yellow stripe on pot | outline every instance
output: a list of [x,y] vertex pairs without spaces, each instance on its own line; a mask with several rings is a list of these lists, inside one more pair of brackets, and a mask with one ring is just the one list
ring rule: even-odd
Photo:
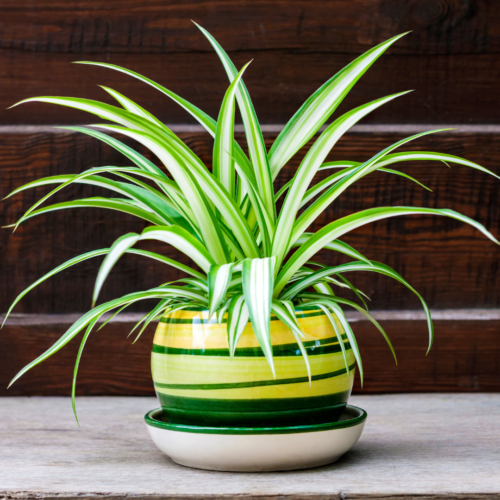
[[[236,357],[232,359],[228,356],[205,356],[169,355],[152,353],[152,370],[155,383],[186,384],[213,384],[251,382],[273,378],[269,365],[265,357]],[[301,355],[283,357],[275,356],[274,361],[276,373],[276,380],[307,376],[306,363]],[[345,363],[341,352],[330,354],[309,356],[309,360],[312,376],[345,368]],[[353,350],[349,350],[348,363],[352,364],[354,360]]]
[[241,388],[215,389],[186,389],[162,388],[159,384],[155,385],[156,391],[166,394],[192,398],[225,399],[244,399],[297,398],[307,398],[337,393],[347,391],[351,389],[354,378],[355,369],[351,369],[348,377],[345,372],[337,376],[320,380],[314,380],[311,385],[306,381],[295,383],[281,384]]
[[[226,323],[219,325],[215,322],[206,324],[209,314],[205,311],[200,312],[190,311],[176,311],[169,320],[191,321],[193,323],[159,323],[154,340],[155,344],[169,347],[189,349],[215,349],[228,348]],[[298,317],[298,323],[304,335],[303,342],[318,340],[335,337],[335,332],[329,322],[325,322],[325,317],[320,310],[313,310],[306,313],[318,315],[304,318]],[[292,332],[281,322],[276,320],[271,322],[271,333],[273,345],[287,344],[296,342]],[[250,322],[245,329],[238,344],[238,347],[259,347],[259,343],[253,332]],[[340,332],[344,332],[341,324],[337,322]],[[224,319],[227,320],[227,314]]]

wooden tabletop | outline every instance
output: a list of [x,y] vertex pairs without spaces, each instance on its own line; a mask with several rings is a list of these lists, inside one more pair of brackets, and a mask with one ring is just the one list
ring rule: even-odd
[[280,473],[227,473],[196,470],[176,465],[155,448],[148,435],[143,420],[144,413],[158,405],[153,398],[83,397],[77,400],[81,429],[74,421],[69,398],[0,398],[0,498],[71,498],[111,496],[115,498],[152,496],[164,499],[209,498],[242,499],[286,499],[417,498],[500,498],[500,394],[420,394],[416,395],[354,396],[350,402],[367,410],[368,418],[364,433],[356,446],[335,464],[311,470]]

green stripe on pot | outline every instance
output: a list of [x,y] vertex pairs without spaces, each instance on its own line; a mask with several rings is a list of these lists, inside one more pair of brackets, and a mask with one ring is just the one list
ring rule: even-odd
[[[232,383],[208,384],[168,384],[155,382],[154,387],[164,389],[198,390],[241,389],[242,388],[279,385],[302,383],[309,382],[309,378],[305,376],[303,377],[299,377],[275,380],[267,380]],[[346,373],[346,369],[344,367],[343,369],[311,376],[312,381],[332,378]],[[353,371],[355,364],[349,365],[349,371]]]
[[307,425],[302,425],[282,427],[214,427],[200,426],[176,424],[163,421],[163,411],[161,408],[148,412],[145,416],[145,421],[147,425],[166,430],[181,432],[208,434],[234,434],[247,435],[252,434],[256,435],[261,434],[288,434],[308,432],[314,432],[346,428],[355,426],[360,424],[367,418],[367,414],[364,410],[348,404],[340,421],[335,422]]
[[159,401],[163,408],[185,410],[199,411],[228,412],[260,412],[285,411],[299,409],[316,408],[336,405],[347,402],[350,395],[351,390],[347,390],[336,393],[320,396],[291,398],[245,399],[220,399],[196,398],[176,396],[158,392]]
[[[176,355],[207,356],[215,356],[230,357],[229,349],[186,349],[169,347],[153,344],[152,352],[157,354]],[[315,355],[328,354],[341,352],[341,348],[340,344],[320,345],[326,343],[327,339],[323,339],[323,342],[319,341],[304,342],[304,344],[314,344],[306,349],[308,356]],[[273,357],[303,356],[297,344],[284,344],[277,346],[273,346]],[[260,347],[252,347],[248,348],[241,348],[235,350],[235,357],[264,357],[265,355]],[[346,350],[352,349],[349,342],[343,342]]]

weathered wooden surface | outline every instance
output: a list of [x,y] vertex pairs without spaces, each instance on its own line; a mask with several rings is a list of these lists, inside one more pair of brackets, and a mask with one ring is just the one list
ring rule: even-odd
[[367,410],[368,418],[364,433],[356,446],[335,464],[315,469],[282,473],[224,473],[195,470],[176,465],[155,448],[148,435],[142,419],[144,413],[159,404],[152,398],[78,398],[77,403],[81,430],[73,419],[69,398],[5,398],[0,407],[0,498],[12,499],[60,498],[65,499],[110,497],[114,498],[209,499],[284,499],[291,500],[362,499],[500,499],[500,476],[498,472],[498,451],[500,447],[500,394],[465,395],[422,394],[412,395],[353,397],[350,402]]
[[[423,296],[432,308],[500,308],[500,249],[476,230],[457,221],[442,217],[410,216],[389,219],[365,226],[342,238],[372,259],[387,263],[401,273]],[[19,293],[45,273],[78,254],[98,248],[106,248],[118,237],[130,231],[140,231],[146,224],[122,213],[93,209],[72,209],[57,212],[25,222],[13,234],[11,229],[0,229],[0,271],[3,281],[0,291],[0,312],[4,312]],[[354,185],[318,219],[312,230],[316,230],[332,220],[366,208],[392,205],[438,207],[454,209],[483,223],[496,235],[500,235],[500,181],[491,176],[465,167],[453,166],[451,170],[439,162],[406,162],[394,167],[414,176],[433,189],[432,194],[409,181],[393,175],[378,173],[372,174]],[[16,187],[41,177],[66,173],[77,173],[94,166],[127,164],[119,153],[91,138],[75,133],[46,133],[46,129],[20,131],[14,128],[0,135],[0,196],[4,197]],[[60,313],[85,311],[89,306],[96,273],[102,259],[92,259],[67,270],[51,279],[25,297],[15,310],[21,313]],[[498,133],[472,129],[428,136],[405,146],[404,150],[438,151],[464,157],[500,173],[500,143]],[[180,277],[180,273],[159,263],[135,256],[125,256],[108,279],[101,295],[103,301],[126,293],[149,288]],[[331,159],[365,160],[391,144],[419,130],[418,126],[411,129],[378,128],[372,133],[363,128],[342,138],[330,154]],[[350,278],[371,297],[373,309],[414,309],[420,307],[418,299],[394,281],[371,273],[351,273]],[[14,222],[50,188],[40,188],[21,193],[2,202],[0,226]],[[213,142],[205,132],[179,132],[180,137],[210,166]],[[109,192],[88,187],[71,187],[53,199],[59,201],[104,194]],[[280,186],[293,175],[306,148],[283,171],[275,185]],[[148,247],[187,262],[181,255],[166,245],[156,244]],[[320,254],[319,259],[332,265],[341,260],[330,252]],[[277,133],[268,132],[266,138],[268,147]],[[145,309],[139,303],[136,310]]]
[[[123,65],[157,80],[216,117],[227,82],[221,66],[209,43],[192,24],[191,18],[212,32],[239,66],[255,58],[244,76],[256,105],[257,113],[262,123],[284,123],[316,88],[365,50],[397,34],[413,30],[381,59],[355,88],[349,101],[352,106],[400,90],[416,88],[418,92],[368,118],[379,123],[408,123],[409,117],[415,123],[499,123],[500,96],[495,90],[500,74],[500,3],[486,0],[355,0],[232,1],[154,1],[139,5],[131,0],[108,1],[86,0],[76,3],[46,0],[34,2],[7,0],[0,4],[0,87],[0,108],[4,109],[18,100],[35,95],[72,95],[99,98],[103,95],[96,82],[113,87],[157,112],[162,120],[171,123],[186,123],[193,119],[172,104],[165,103],[165,97],[124,76],[105,70],[71,66],[74,60],[97,60]],[[30,105],[0,114],[0,124],[35,124],[81,122],[80,112]]]
[[[500,391],[500,310],[462,310],[434,311],[435,341],[431,352],[425,357],[428,339],[427,328],[423,312],[409,311],[375,311],[374,315],[389,335],[396,350],[399,363],[397,367],[389,350],[379,332],[360,315],[348,313],[361,350],[365,374],[364,386],[361,391],[357,375],[354,392],[362,394],[397,392],[471,392]],[[0,396],[35,395],[70,395],[75,360],[80,338],[75,339],[55,355],[23,376],[7,391],[7,385],[18,371],[52,345],[78,317],[77,315],[23,315],[10,319],[0,334]],[[125,314],[120,321],[114,321],[92,334],[88,341],[79,367],[77,393],[81,395],[124,395],[141,396],[154,394],[150,370],[150,350],[155,326],[151,325],[136,344],[125,337],[142,314]]]

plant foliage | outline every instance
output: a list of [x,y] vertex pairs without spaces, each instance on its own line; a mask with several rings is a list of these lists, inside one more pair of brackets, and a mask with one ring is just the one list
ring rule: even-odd
[[[138,337],[148,324],[164,315],[187,307],[200,306],[220,320],[228,313],[228,345],[232,355],[249,320],[274,374],[270,329],[271,314],[275,315],[290,328],[303,354],[308,372],[307,355],[301,341],[302,333],[294,315],[294,306],[305,303],[322,309],[328,317],[337,335],[342,335],[335,320],[341,324],[352,346],[362,379],[363,373],[360,354],[354,334],[344,315],[343,306],[353,307],[372,321],[392,347],[383,329],[368,312],[362,292],[356,289],[344,275],[356,271],[370,271],[391,277],[409,288],[421,301],[427,317],[430,349],[434,337],[431,316],[424,300],[399,274],[388,266],[368,259],[339,239],[349,232],[368,223],[390,217],[415,214],[428,214],[450,217],[472,225],[492,240],[499,243],[482,225],[452,210],[408,207],[379,207],[361,211],[331,222],[315,233],[306,232],[316,218],[356,181],[376,171],[402,176],[416,182],[406,174],[387,168],[394,163],[415,160],[430,160],[461,165],[492,174],[477,164],[455,156],[431,152],[393,152],[396,148],[437,130],[411,136],[390,146],[364,162],[324,162],[327,156],[343,134],[366,115],[405,93],[384,97],[347,112],[334,120],[315,138],[291,181],[276,192],[273,182],[287,162],[318,133],[357,81],[384,52],[403,35],[397,36],[371,49],[336,74],[307,99],[281,132],[268,152],[250,96],[242,78],[248,64],[238,71],[224,50],[208,32],[200,27],[220,58],[230,82],[216,121],[192,104],[152,80],[124,68],[105,63],[79,62],[106,67],[145,82],[166,95],[188,111],[214,138],[213,161],[211,172],[190,148],[163,123],[137,104],[112,89],[104,88],[117,102],[116,106],[91,100],[65,97],[41,97],[27,99],[21,102],[47,102],[86,111],[111,123],[80,127],[64,127],[95,137],[124,154],[132,162],[130,167],[95,167],[77,175],[59,175],[35,181],[16,189],[10,196],[30,188],[53,185],[57,186],[26,212],[14,226],[43,213],[75,207],[95,207],[121,211],[143,219],[150,224],[141,234],[131,233],[121,236],[108,248],[93,251],[71,259],[41,278],[18,296],[9,310],[8,314],[25,294],[51,276],[86,259],[104,256],[95,284],[92,309],[75,322],[52,347],[20,371],[13,381],[63,347],[81,331],[85,331],[74,372],[73,387],[83,347],[93,327],[105,313],[116,313],[143,299],[157,299],[159,304],[136,325]],[[129,294],[95,307],[101,287],[117,262],[126,252],[140,255],[184,271],[189,277],[144,291]],[[74,183],[84,183],[108,189],[114,197],[96,197],[42,206],[53,194]],[[143,240],[156,240],[171,245],[189,257],[197,269],[155,253],[134,248]],[[311,260],[317,252],[324,249],[345,254],[353,261],[328,268]],[[160,160],[160,167],[114,137],[120,134],[135,140],[150,150]],[[242,117],[248,149],[248,156],[234,138],[234,121],[236,102]],[[333,287],[350,288],[363,305],[337,296]],[[314,184],[316,173],[330,169],[333,174]],[[283,205],[278,214],[276,201],[284,195]]]

